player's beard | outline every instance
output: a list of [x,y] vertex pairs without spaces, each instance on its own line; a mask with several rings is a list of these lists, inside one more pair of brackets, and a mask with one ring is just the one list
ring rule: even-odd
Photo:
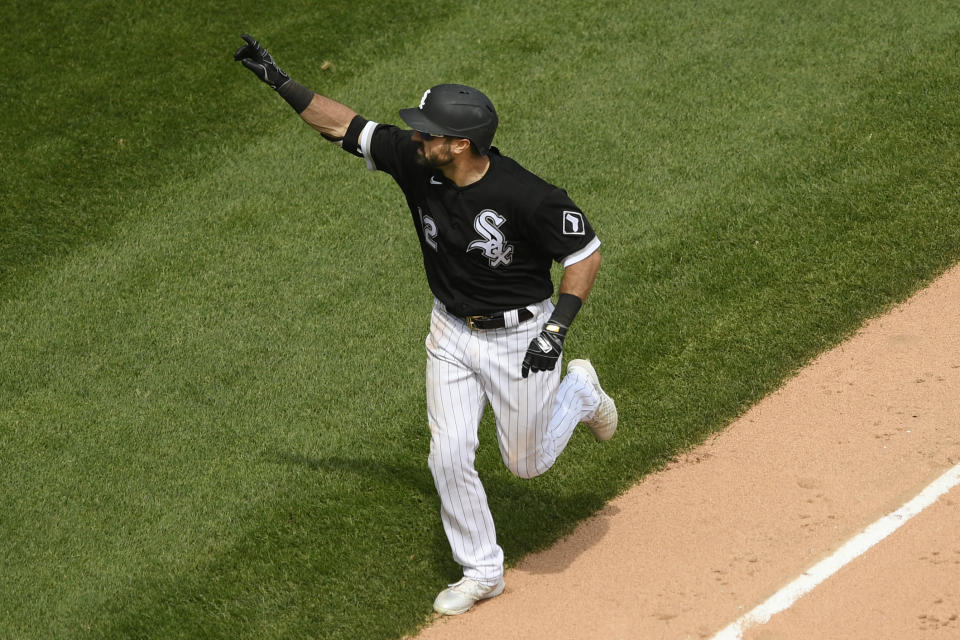
[[450,150],[451,140],[445,139],[443,145],[436,149],[432,153],[428,153],[425,144],[420,143],[418,152],[416,162],[422,166],[428,166],[437,169],[441,168],[453,162],[453,156]]

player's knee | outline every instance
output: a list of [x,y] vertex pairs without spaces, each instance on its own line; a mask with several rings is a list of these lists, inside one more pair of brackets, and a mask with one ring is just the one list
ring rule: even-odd
[[545,465],[542,461],[532,456],[522,459],[504,460],[507,467],[510,472],[517,477],[523,479],[532,479],[542,474],[549,469],[549,465]]

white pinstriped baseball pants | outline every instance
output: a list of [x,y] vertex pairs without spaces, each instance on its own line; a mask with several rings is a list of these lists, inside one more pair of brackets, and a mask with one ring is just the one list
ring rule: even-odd
[[495,529],[486,494],[475,467],[475,454],[479,444],[478,425],[488,402],[496,417],[498,443],[503,461],[511,472],[521,478],[532,478],[549,470],[565,447],[578,423],[593,416],[600,401],[590,382],[575,374],[561,378],[561,362],[553,371],[531,372],[525,380],[520,373],[527,346],[536,336],[554,308],[550,300],[528,306],[536,317],[516,326],[516,313],[508,314],[508,327],[495,330],[472,330],[462,320],[446,312],[442,304],[435,301],[427,343],[426,383],[428,420],[431,433],[429,465],[441,502],[441,518],[455,561],[462,566],[464,576],[488,584],[496,583],[503,574],[503,551],[497,543]]

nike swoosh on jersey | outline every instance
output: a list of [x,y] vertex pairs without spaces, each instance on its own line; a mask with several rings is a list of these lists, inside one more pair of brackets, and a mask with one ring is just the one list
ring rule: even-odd
[[429,182],[432,185],[442,185],[442,181],[437,180],[437,178],[433,176],[431,176]]

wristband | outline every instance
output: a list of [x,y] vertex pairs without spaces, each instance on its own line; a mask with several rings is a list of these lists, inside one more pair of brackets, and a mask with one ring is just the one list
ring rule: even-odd
[[308,107],[314,96],[314,92],[294,80],[290,79],[276,89],[277,93],[287,101],[299,115]]
[[582,301],[577,295],[562,293],[559,294],[557,303],[553,312],[547,324],[557,324],[569,328],[582,305]]
[[369,121],[357,114],[351,121],[341,142],[341,145],[344,150],[358,157],[363,158],[363,153],[360,147],[360,137],[364,129]]

